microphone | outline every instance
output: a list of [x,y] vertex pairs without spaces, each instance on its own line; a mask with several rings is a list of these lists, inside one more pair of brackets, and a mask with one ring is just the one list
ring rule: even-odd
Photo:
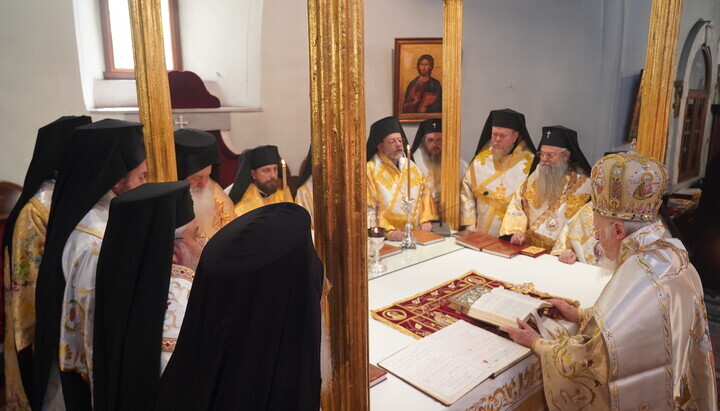
[[[439,206],[439,212],[440,218],[439,222],[432,222],[432,231],[434,234],[441,235],[445,237],[450,237],[451,235],[450,227],[444,224],[443,217],[443,211],[441,206]],[[466,203],[475,202],[475,198],[474,197],[466,201],[463,201],[445,209],[445,211],[449,211],[461,206],[462,206]],[[489,193],[487,191],[482,194],[487,196]]]

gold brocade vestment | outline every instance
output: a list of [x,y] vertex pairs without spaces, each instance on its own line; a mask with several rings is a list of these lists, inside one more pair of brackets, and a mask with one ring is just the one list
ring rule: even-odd
[[81,220],[70,235],[64,247],[62,257],[62,266],[65,284],[62,308],[59,347],[59,363],[60,371],[69,372],[76,372],[90,385],[91,391],[93,384],[93,344],[95,305],[95,284],[98,259],[109,215],[110,202],[116,195],[109,190]]
[[3,267],[5,326],[4,352],[5,370],[6,405],[9,410],[30,408],[23,386],[18,364],[17,353],[31,346],[35,337],[35,289],[45,244],[46,232],[55,180],[46,180],[37,192],[23,207],[16,221],[12,242],[12,256],[5,255]]
[[598,240],[594,237],[593,214],[593,202],[589,201],[569,220],[562,230],[551,252],[551,255],[559,255],[566,250],[570,250],[574,251],[576,255],[581,252],[585,263],[593,265],[597,265],[601,253]]
[[537,194],[537,186],[538,170],[532,173],[514,194],[505,214],[500,231],[500,236],[518,233],[524,234],[526,244],[545,248],[547,251],[551,251],[559,235],[567,221],[571,219],[590,198],[590,180],[585,172],[579,169],[569,171],[565,178],[565,185],[562,193],[551,205],[546,201],[540,203]]
[[212,237],[218,231],[228,223],[236,218],[235,209],[231,199],[215,181],[210,178],[207,188],[213,191],[214,212],[206,215],[198,215],[198,211],[195,209],[196,218],[198,222],[198,231],[208,239]]
[[541,359],[546,402],[551,409],[631,409],[635,410],[654,409],[717,410],[714,363],[702,286],[698,275],[679,240],[663,238],[662,224],[654,224],[643,228],[624,239],[621,244],[618,268],[593,307],[579,312],[581,327],[577,335],[556,340],[537,339],[533,344],[533,350]]
[[313,188],[312,177],[311,175],[304,184],[298,188],[296,195],[295,202],[299,205],[306,209],[310,215],[311,219],[311,227],[314,227],[313,199]]
[[165,311],[161,344],[160,373],[162,375],[174,351],[184,318],[191,290],[195,275],[195,271],[188,267],[176,264],[172,264],[170,276],[170,283],[168,289],[167,307]]
[[[394,230],[403,230],[407,220],[406,214],[402,207],[402,198],[407,196],[408,186],[408,161],[405,157],[401,157],[397,167],[383,153],[376,153],[367,164],[367,197],[368,205],[379,204],[380,225],[389,231]],[[422,223],[439,219],[438,215],[425,181],[425,175],[410,160],[410,197],[415,199],[411,215],[411,222],[415,228]]]
[[534,158],[525,141],[521,141],[509,156],[503,166],[499,167],[492,153],[492,147],[489,143],[475,156],[463,178],[460,195],[460,225],[474,227],[480,232],[494,236],[498,236],[506,210],[515,192],[526,179]]
[[294,202],[289,187],[282,191],[282,185],[279,186],[276,192],[268,196],[264,197],[255,184],[251,182],[240,200],[235,206],[235,212],[238,217],[250,211],[265,205],[283,202]]

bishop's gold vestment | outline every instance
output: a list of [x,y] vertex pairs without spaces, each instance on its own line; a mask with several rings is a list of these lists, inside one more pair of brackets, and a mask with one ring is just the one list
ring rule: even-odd
[[551,252],[552,255],[559,255],[566,250],[570,250],[574,251],[576,255],[581,252],[585,263],[597,266],[601,253],[598,240],[594,237],[593,212],[593,202],[589,201],[568,221],[561,231]]
[[38,191],[22,208],[16,221],[12,242],[12,256],[5,255],[3,267],[5,326],[4,352],[5,370],[6,405],[9,410],[30,408],[23,386],[18,364],[17,353],[32,346],[35,336],[35,292],[38,273],[44,251],[46,232],[55,180],[48,180],[43,183]]
[[311,219],[311,227],[314,227],[313,199],[313,188],[312,177],[311,175],[304,184],[298,188],[296,195],[295,202],[299,205],[306,209],[310,215]]
[[537,339],[533,344],[533,350],[541,359],[545,396],[550,409],[652,410],[657,409],[717,410],[714,363],[702,286],[697,272],[689,262],[687,253],[679,240],[663,238],[663,224],[654,224],[643,228],[624,239],[621,244],[618,268],[593,307],[579,312],[581,328],[577,335],[556,340]]
[[251,182],[240,200],[235,206],[235,212],[238,217],[250,211],[265,205],[283,202],[293,202],[293,199],[289,187],[284,190],[283,192],[281,184],[278,188],[276,192],[268,196],[263,196],[255,184]]
[[518,233],[525,234],[525,244],[546,248],[550,252],[565,224],[579,211],[582,206],[590,200],[590,180],[585,172],[581,169],[569,170],[565,178],[565,185],[562,193],[551,205],[546,201],[540,203],[537,194],[537,187],[538,170],[536,169],[526,180],[514,194],[505,214],[500,231],[501,236]]
[[[406,214],[402,207],[402,198],[407,196],[408,184],[408,161],[405,157],[401,157],[397,166],[391,162],[389,158],[381,153],[376,153],[367,164],[367,197],[368,205],[379,204],[380,226],[389,231],[394,230],[403,230],[407,220]],[[425,183],[425,176],[415,164],[410,161],[410,198],[415,199],[411,215],[411,222],[415,228],[422,223],[439,219],[438,215],[430,193]]]
[[528,148],[524,140],[520,142],[502,165],[493,155],[492,148],[490,142],[475,156],[467,170],[462,181],[460,196],[460,225],[474,227],[480,232],[494,236],[498,236],[506,210],[514,194],[527,177],[534,158],[532,151]]
[[199,215],[195,209],[196,218],[198,222],[198,232],[210,239],[214,234],[231,221],[236,218],[235,209],[231,199],[215,181],[210,179],[206,188],[212,190],[214,203],[214,212],[206,215]]

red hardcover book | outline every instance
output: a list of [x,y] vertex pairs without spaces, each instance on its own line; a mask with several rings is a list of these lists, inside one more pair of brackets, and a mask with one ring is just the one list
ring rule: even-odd
[[382,247],[379,252],[381,260],[383,258],[384,258],[397,254],[401,253],[402,252],[402,248],[384,243]]
[[423,245],[427,245],[443,241],[445,237],[418,229],[414,229],[412,232],[413,236],[418,244]]
[[369,364],[369,386],[372,387],[387,379],[387,371],[384,370],[372,364]]
[[478,232],[465,236],[456,238],[456,243],[469,248],[473,249],[477,251],[482,251],[486,247],[490,245],[499,241],[499,239],[490,235]]
[[497,242],[486,246],[481,250],[484,252],[498,256],[506,258],[511,258],[521,253],[523,246],[514,245],[510,243],[505,241],[500,240]]

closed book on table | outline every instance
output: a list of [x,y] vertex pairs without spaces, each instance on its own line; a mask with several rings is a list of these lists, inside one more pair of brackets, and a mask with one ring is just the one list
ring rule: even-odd
[[421,245],[427,245],[443,241],[445,237],[429,232],[424,231],[419,229],[413,229],[412,233],[417,243]]
[[536,258],[541,255],[547,253],[547,250],[541,247],[533,246],[529,246],[522,249],[521,254],[531,257]]
[[483,248],[499,241],[497,237],[490,236],[490,235],[478,232],[465,236],[456,238],[456,243],[469,248],[473,249],[477,251],[482,251]]
[[521,253],[523,246],[514,245],[510,243],[505,241],[500,240],[496,242],[482,248],[482,251],[487,253],[506,258],[511,258]]
[[402,252],[402,248],[384,243],[382,247],[379,252],[381,260],[383,258],[384,258],[401,253]]
[[372,364],[369,364],[369,386],[372,387],[387,379],[387,371],[384,370]]

